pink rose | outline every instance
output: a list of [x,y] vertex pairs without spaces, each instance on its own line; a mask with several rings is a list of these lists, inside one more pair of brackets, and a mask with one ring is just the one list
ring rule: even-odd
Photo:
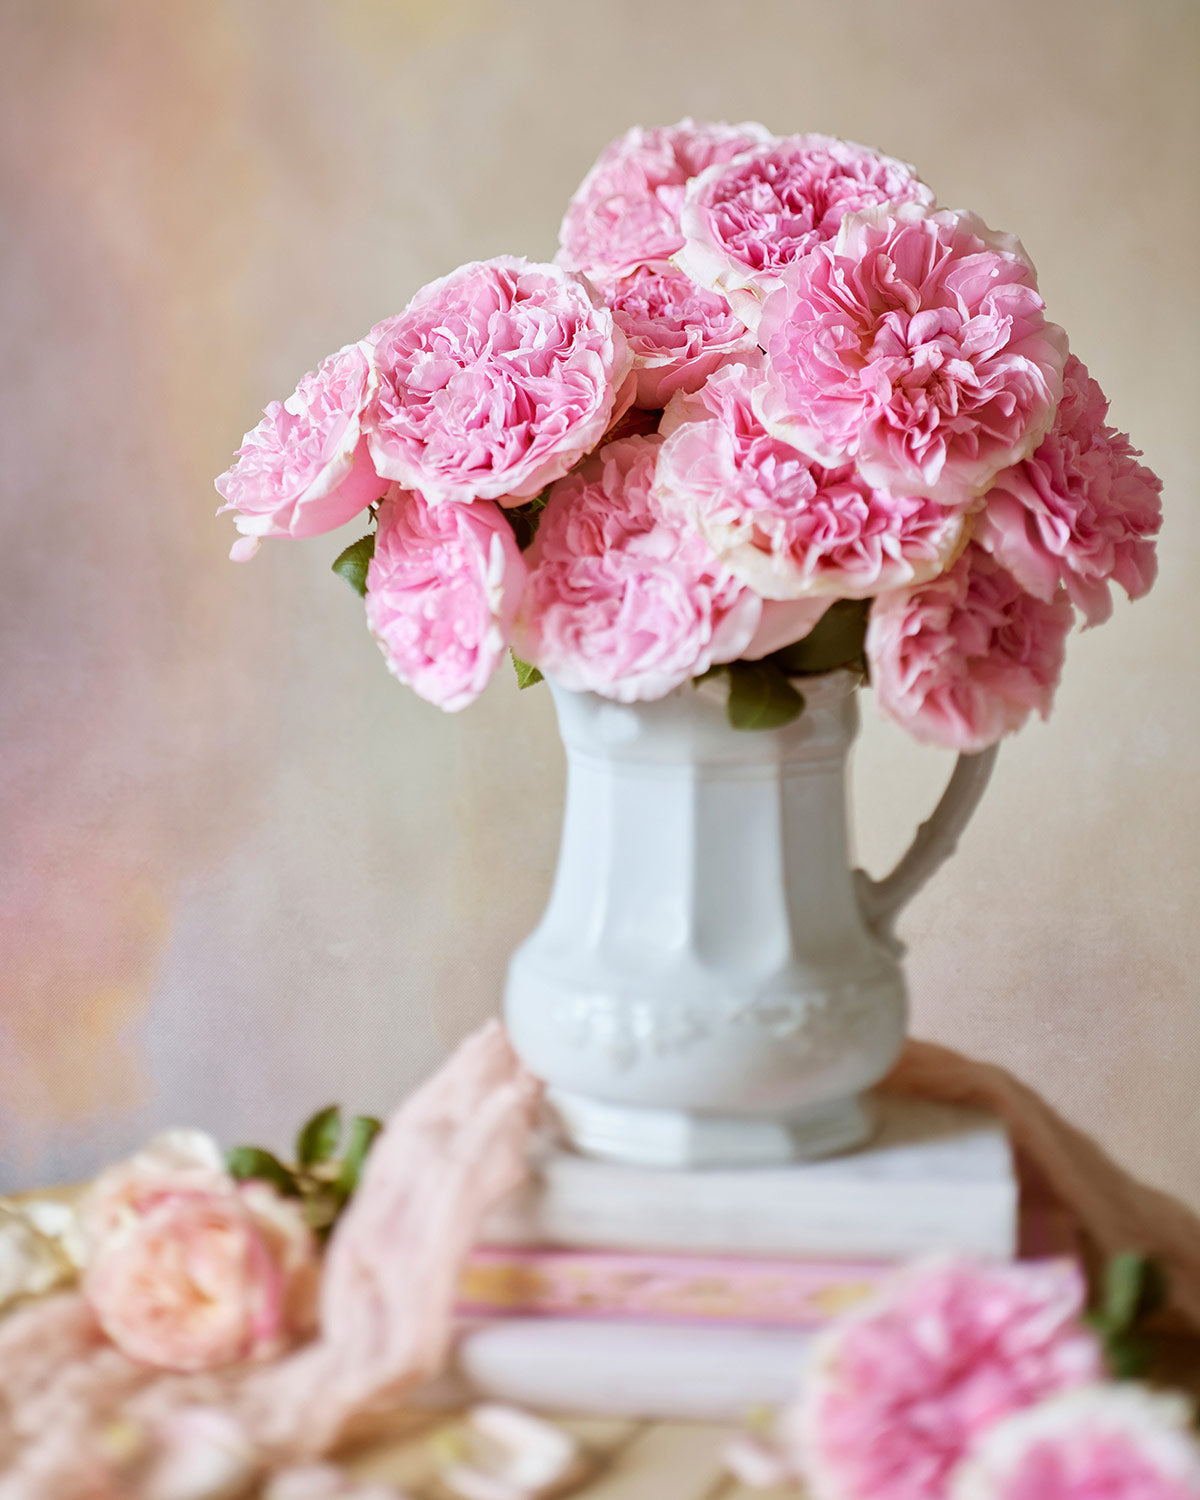
[[1060,1266],[976,1265],[949,1261],[915,1268],[901,1275],[879,1303],[834,1325],[814,1349],[798,1402],[787,1423],[813,1500],[944,1500],[953,1470],[985,1430],[1001,1418],[1057,1392],[1099,1379],[1103,1363],[1098,1340],[1080,1325],[1084,1294],[1081,1275],[1065,1278]]
[[1190,1402],[1126,1383],[1075,1390],[1004,1420],[984,1435],[956,1476],[951,1489],[952,1500],[1200,1500],[1200,1446],[1192,1429]]
[[850,463],[827,470],[785,442],[769,435],[754,413],[752,401],[761,384],[761,364],[749,360],[721,368],[697,394],[675,397],[663,418],[662,431],[667,437],[658,462],[654,496],[661,507],[697,526],[715,552],[737,577],[769,600],[808,597],[868,598],[882,590],[924,581],[942,572],[962,545],[963,517],[922,496],[893,495],[868,484]]
[[253,554],[258,537],[307,537],[330,531],[351,520],[381,495],[385,486],[372,465],[362,427],[363,414],[375,388],[375,375],[367,350],[354,343],[326,358],[314,372],[307,373],[284,403],[272,402],[258,426],[245,436],[235,464],[216,480],[216,488],[225,501],[219,512],[234,511],[237,530],[252,541],[235,543],[233,555],[239,561]]
[[379,383],[366,415],[371,453],[378,472],[435,502],[528,498],[568,470],[600,441],[613,415],[616,398],[632,362],[610,312],[584,278],[551,265],[539,265],[511,256],[465,265],[419,291],[404,312],[371,330]]
[[632,129],[606,147],[573,196],[560,229],[559,263],[579,270],[619,275],[643,263],[666,260],[684,244],[679,221],[685,186],[690,179],[712,163],[727,161],[753,144],[772,139],[763,127],[752,123],[736,125],[698,123],[686,118],[676,126]]
[[660,441],[657,437],[633,437],[611,443],[553,488],[529,555],[530,575],[518,624],[518,652],[565,688],[593,691],[622,702],[657,698],[715,664],[736,659],[751,640],[760,620],[761,602],[715,559],[697,531],[661,518],[651,501],[651,488]]
[[824,135],[804,134],[764,143],[727,162],[712,164],[688,184],[680,217],[685,243],[675,260],[698,284],[722,291],[750,329],[757,327],[764,297],[781,283],[779,273],[819,243],[835,237],[846,214],[894,201],[909,201],[929,207],[934,197],[909,165],[855,144]]
[[1045,321],[1032,267],[1016,239],[994,234],[972,214],[929,210],[909,202],[847,216],[834,241],[818,245],[784,275],[784,284],[765,301],[758,336],[768,355],[767,379],[758,409],[767,429],[829,467],[856,459],[863,478],[877,487],[930,496],[947,505],[969,505],[998,471],[1029,456],[1051,426],[1060,391],[1067,344],[1061,329]]
[[1064,593],[1044,602],[1025,592],[1013,577],[987,553],[972,543],[951,570],[921,587],[881,594],[872,605],[865,648],[881,711],[923,742],[976,753],[1021,727],[1032,711],[1048,716],[1065,655],[1065,641],[1074,617]]
[[723,297],[696,286],[690,278],[670,265],[643,266],[617,279],[597,283],[627,341],[636,374],[636,406],[649,409],[663,408],[675,393],[696,391],[713,371],[730,359],[757,350],[754,340]]
[[1082,363],[1072,354],[1065,365],[1063,395],[1053,427],[1032,456],[996,476],[976,531],[977,541],[998,558],[1028,592],[1048,601],[1062,585],[1091,626],[1108,618],[1112,609],[1109,580],[1115,580],[1133,600],[1147,593],[1156,576],[1155,537],[1161,525],[1161,480],[1136,460],[1140,456],[1126,436],[1105,424],[1109,403]]
[[80,1213],[88,1248],[83,1284],[84,1295],[107,1337],[132,1360],[173,1371],[207,1370],[270,1356],[313,1326],[317,1275],[316,1246],[297,1202],[283,1198],[265,1182],[236,1183],[224,1170],[217,1144],[198,1132],[175,1131],[152,1142],[143,1152],[101,1174],[88,1193]]
[[509,522],[498,506],[490,502],[431,505],[420,495],[394,486],[380,508],[375,550],[367,573],[366,610],[368,626],[381,647],[390,672],[425,699],[447,711],[460,710],[480,695],[505,651],[527,569]]

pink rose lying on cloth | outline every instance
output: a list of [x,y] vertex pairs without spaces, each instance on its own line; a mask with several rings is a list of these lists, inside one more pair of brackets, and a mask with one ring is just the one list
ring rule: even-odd
[[1029,594],[988,554],[972,542],[950,571],[919,587],[880,594],[872,605],[866,639],[866,653],[880,711],[922,742],[970,752],[981,751],[1022,726],[1032,712],[1048,716],[1065,657],[1065,642],[1074,618],[1064,591],[1047,603]]
[[1054,1393],[1100,1379],[1104,1369],[1099,1343],[1079,1322],[1086,1296],[1082,1275],[1067,1280],[1058,1266],[983,1264],[947,1261],[916,1266],[900,1274],[880,1302],[835,1324],[815,1345],[798,1401],[784,1421],[813,1500],[945,1500],[950,1475],[981,1433],[1006,1414],[1028,1407]]
[[307,537],[330,531],[353,519],[382,494],[387,483],[376,475],[362,428],[362,416],[375,387],[375,375],[368,352],[356,343],[336,352],[303,378],[294,393],[283,403],[272,402],[259,425],[245,436],[234,465],[216,480],[216,488],[226,502],[218,513],[232,510],[242,539],[230,554],[238,561],[250,557],[261,537]]
[[685,243],[675,259],[698,284],[723,292],[749,328],[757,328],[765,296],[780,284],[780,271],[808,253],[815,245],[835,237],[846,214],[890,202],[911,201],[928,207],[934,200],[932,192],[916,177],[913,167],[859,145],[823,135],[803,134],[764,143],[727,162],[713,163],[688,184],[680,217]]
[[1028,592],[1048,601],[1062,585],[1091,626],[1103,622],[1112,612],[1109,579],[1118,583],[1133,600],[1146,594],[1155,579],[1157,568],[1154,540],[1161,526],[1161,480],[1137,461],[1139,455],[1125,435],[1106,425],[1108,401],[1081,361],[1070,355],[1064,373],[1064,391],[1052,429],[1029,459],[999,473],[987,495],[975,538],[1011,572]]
[[559,264],[591,273],[622,274],[641,264],[666,260],[683,245],[679,215],[687,182],[713,162],[725,162],[752,145],[772,139],[763,126],[750,123],[733,126],[684,120],[671,127],[633,128],[606,147],[572,197],[560,230]]
[[379,644],[392,674],[428,701],[449,712],[470,704],[482,691],[504,654],[527,570],[511,527],[494,502],[429,504],[418,494],[395,486],[381,505],[374,553],[367,574],[365,605],[368,625]]
[[630,370],[630,355],[609,311],[585,279],[557,267],[504,256],[464,266],[420,290],[402,313],[378,325],[370,335],[380,382],[366,414],[370,448],[378,473],[420,493],[430,502],[528,498],[562,475],[598,443],[613,417],[617,394]]
[[626,338],[633,358],[636,377],[635,405],[649,409],[663,408],[676,392],[697,390],[714,370],[732,358],[758,351],[753,339],[722,297],[697,286],[682,272],[669,265],[643,266],[618,279],[596,282]]
[[1079,1389],[1002,1421],[986,1433],[951,1485],[950,1500],[1200,1500],[1200,1450],[1192,1424],[1192,1410],[1186,1399],[1152,1393],[1132,1384]]
[[761,600],[735,580],[693,528],[663,519],[650,500],[660,438],[634,436],[611,443],[553,488],[528,558],[530,573],[516,630],[517,651],[565,688],[593,691],[622,702],[658,698],[715,664],[737,659],[752,640],[761,618]]
[[119,1349],[136,1361],[174,1371],[208,1370],[275,1355],[314,1326],[317,1256],[315,1243],[297,1202],[285,1199],[264,1181],[238,1183],[225,1172],[219,1147],[201,1132],[174,1131],[99,1176],[80,1210],[87,1246],[83,1291],[102,1329]]
[[767,598],[868,598],[882,590],[928,580],[943,571],[962,544],[964,522],[961,514],[924,497],[895,496],[870,486],[850,464],[827,470],[785,442],[769,435],[753,411],[752,400],[761,382],[761,363],[752,361],[724,366],[696,394],[676,396],[665,414],[661,429],[666,439],[659,458],[653,493],[662,510],[697,527],[717,555],[739,579]]
[[[451,1058],[395,1112],[369,1154],[359,1188],[332,1235],[321,1279],[318,1332],[311,1342],[270,1365],[241,1365],[206,1374],[172,1375],[130,1360],[105,1339],[81,1294],[66,1294],[28,1305],[0,1322],[0,1500],[141,1500],[140,1475],[174,1475],[190,1453],[248,1489],[255,1480],[326,1454],[364,1418],[394,1409],[408,1392],[442,1370],[452,1341],[454,1304],[460,1272],[487,1209],[528,1173],[528,1143],[540,1100],[540,1085],[522,1068],[498,1022],[465,1040]],[[177,1492],[153,1500],[184,1500]]]
[[1051,425],[1059,398],[1067,349],[1063,330],[1045,320],[1034,272],[1017,239],[995,234],[971,213],[930,211],[910,202],[865,211],[846,217],[835,240],[819,245],[784,274],[783,285],[767,297],[758,331],[769,367],[758,411],[768,430],[828,466],[856,460],[863,477],[874,485],[965,506],[985,490],[996,473],[1031,454]]

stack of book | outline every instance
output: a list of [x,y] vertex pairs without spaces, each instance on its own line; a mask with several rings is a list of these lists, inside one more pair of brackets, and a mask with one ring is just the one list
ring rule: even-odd
[[[987,1115],[929,1102],[885,1097],[878,1100],[878,1131],[869,1147],[825,1161],[776,1167],[678,1171],[628,1167],[551,1149],[528,1184],[499,1206],[461,1280],[457,1375],[471,1393],[574,1413],[712,1420],[737,1418],[753,1407],[778,1405],[795,1393],[812,1335],[833,1318],[869,1300],[902,1261],[951,1251],[992,1258],[1063,1257],[1069,1248],[1059,1225],[1021,1204],[1010,1147],[1001,1124]],[[1063,1275],[1076,1274],[1064,1258]]]

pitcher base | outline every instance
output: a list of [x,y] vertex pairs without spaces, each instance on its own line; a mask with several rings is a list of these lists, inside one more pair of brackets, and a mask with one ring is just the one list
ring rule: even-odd
[[564,1091],[552,1090],[548,1096],[570,1145],[587,1155],[630,1165],[672,1168],[739,1167],[818,1159],[857,1148],[867,1142],[874,1131],[874,1118],[868,1102],[857,1096],[839,1100],[807,1113],[778,1118],[712,1115],[672,1109],[653,1109],[607,1103]]

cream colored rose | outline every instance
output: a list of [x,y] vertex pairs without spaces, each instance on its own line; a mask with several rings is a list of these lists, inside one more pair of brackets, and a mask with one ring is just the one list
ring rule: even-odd
[[312,1327],[317,1271],[317,1247],[297,1205],[263,1182],[238,1183],[225,1171],[217,1144],[199,1132],[176,1131],[157,1139],[136,1156],[104,1172],[80,1208],[87,1248],[83,1291],[106,1335],[131,1359],[176,1372],[206,1370],[271,1356]]

